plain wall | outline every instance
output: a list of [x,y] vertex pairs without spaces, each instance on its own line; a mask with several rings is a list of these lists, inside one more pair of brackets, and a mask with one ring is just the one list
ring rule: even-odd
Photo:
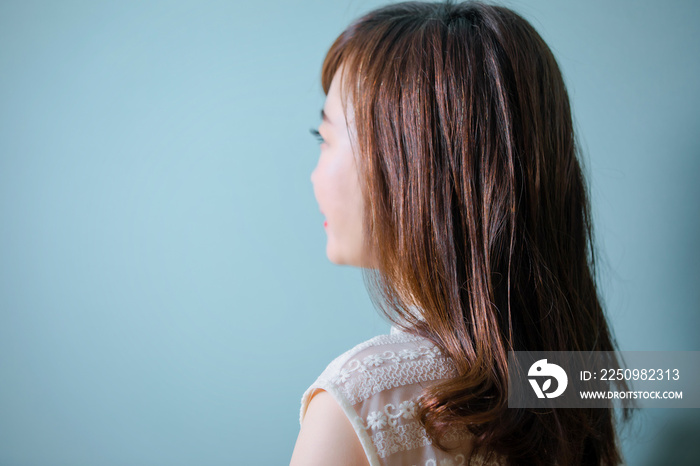
[[[309,179],[319,151],[308,129],[317,125],[324,97],[319,83],[320,65],[331,42],[353,18],[381,3],[373,1],[152,1],[100,2],[4,0],[0,4],[0,465],[160,465],[287,464],[298,432],[299,401],[304,390],[336,355],[390,327],[372,309],[359,270],[331,265],[325,257],[325,235]],[[529,19],[554,51],[567,81],[589,177],[602,267],[601,290],[622,350],[699,350],[700,252],[699,117],[700,91],[700,3],[691,1],[531,1],[504,2]],[[639,418],[647,436],[631,435],[623,444],[631,464],[647,464],[665,451],[650,412]]]

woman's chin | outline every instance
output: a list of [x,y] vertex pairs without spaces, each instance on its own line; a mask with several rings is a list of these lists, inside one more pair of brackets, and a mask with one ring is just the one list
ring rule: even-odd
[[367,250],[360,244],[340,244],[335,241],[333,237],[329,235],[327,239],[326,250],[326,255],[329,261],[337,265],[341,265],[364,268],[375,268],[375,260],[368,254],[363,251]]
[[341,250],[335,246],[331,240],[329,240],[326,247],[326,254],[329,261],[336,265],[359,266],[358,261],[353,259],[354,258],[345,251]]
[[341,253],[335,249],[329,240],[326,249],[326,254],[329,261],[337,265],[348,265],[347,262]]

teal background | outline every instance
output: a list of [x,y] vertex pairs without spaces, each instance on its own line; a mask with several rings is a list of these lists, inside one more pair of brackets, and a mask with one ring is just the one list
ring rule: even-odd
[[[325,50],[352,19],[381,3],[373,1],[234,2],[230,1],[62,2],[0,1],[0,465],[160,465],[287,464],[297,435],[300,395],[331,359],[356,344],[390,328],[372,309],[358,269],[334,266],[325,259],[325,235],[309,179],[319,151],[307,128],[316,126],[323,98],[318,76]],[[691,1],[531,1],[504,2],[530,20],[554,51],[568,83],[591,186],[598,240],[602,255],[601,289],[622,350],[697,350],[700,324],[699,175],[700,3]],[[698,432],[696,411],[686,411],[680,435],[663,433],[655,417],[668,414],[649,410],[637,418],[637,429],[623,443],[630,464],[650,464],[678,447],[665,443]]]

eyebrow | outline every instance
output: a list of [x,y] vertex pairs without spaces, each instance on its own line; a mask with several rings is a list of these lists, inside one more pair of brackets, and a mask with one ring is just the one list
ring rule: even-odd
[[330,120],[324,110],[322,109],[320,113],[321,113],[321,117],[323,121],[327,122],[327,123],[332,125],[331,121]]

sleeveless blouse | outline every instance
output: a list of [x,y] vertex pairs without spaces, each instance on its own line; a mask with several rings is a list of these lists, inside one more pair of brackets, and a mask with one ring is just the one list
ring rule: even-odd
[[[305,392],[301,401],[300,424],[303,420],[309,403],[317,390],[324,390],[331,394],[351,423],[360,441],[371,466],[407,465],[412,466],[467,466],[471,451],[471,442],[466,434],[456,434],[446,437],[447,443],[465,445],[461,449],[445,452],[434,446],[416,416],[419,398],[424,388],[440,380],[456,376],[456,369],[450,360],[428,339],[400,331],[393,326],[390,335],[381,335],[361,343],[333,360],[311,386]],[[471,464],[488,464],[475,455]],[[495,460],[488,465],[506,464]]]

